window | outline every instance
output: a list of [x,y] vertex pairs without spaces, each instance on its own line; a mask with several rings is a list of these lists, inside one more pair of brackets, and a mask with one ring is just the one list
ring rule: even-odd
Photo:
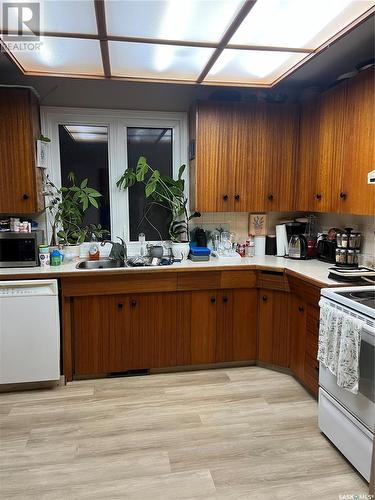
[[[136,167],[139,156],[145,156],[152,167],[158,169],[162,175],[173,176],[172,129],[168,128],[149,128],[127,127],[127,149],[128,167]],[[129,189],[129,209],[130,241],[138,240],[138,233],[144,233],[147,240],[164,240],[169,239],[168,233],[169,217],[168,210],[147,200],[144,193],[144,186],[141,184],[136,184]]]
[[100,225],[110,231],[110,208],[109,187],[108,154],[108,134],[107,127],[93,126],[69,125],[59,125],[59,139],[61,174],[61,184],[66,186],[70,185],[69,174],[72,172],[76,173],[78,183],[87,178],[89,179],[89,186],[99,191],[103,196],[98,200],[99,206],[99,210],[91,206],[85,211],[83,225],[84,226],[91,224]]
[[[58,186],[66,183],[69,172],[74,171],[79,181],[87,177],[91,186],[100,191],[102,195],[99,211],[90,207],[85,215],[85,224],[100,224],[111,232],[111,238],[121,237],[129,242],[138,240],[138,234],[144,232],[148,241],[157,241],[169,239],[168,228],[168,213],[165,209],[155,206],[150,206],[150,202],[145,198],[143,185],[136,185],[125,191],[119,191],[115,184],[126,168],[135,167],[140,155],[144,155],[151,166],[158,169],[165,175],[176,177],[180,166],[187,163],[187,113],[107,110],[71,108],[42,107],[41,112],[43,134],[51,139],[50,151],[48,157],[48,172],[53,182]],[[185,182],[189,179],[185,170]],[[46,226],[49,237],[50,227]]]

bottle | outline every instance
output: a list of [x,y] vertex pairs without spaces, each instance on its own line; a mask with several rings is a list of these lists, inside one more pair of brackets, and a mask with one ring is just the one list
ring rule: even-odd
[[91,240],[89,250],[89,259],[90,261],[94,261],[99,260],[100,256],[100,252],[98,243],[97,242],[96,236],[93,234],[91,238]]
[[147,251],[145,239],[145,235],[144,233],[140,233],[138,236],[138,240],[140,245],[140,257],[144,258],[146,255]]
[[50,265],[53,266],[59,266],[61,263],[61,255],[59,251],[60,250],[54,249],[56,250],[53,250],[50,256]]
[[254,236],[251,234],[250,233],[248,239],[246,242],[246,257],[254,257],[255,253],[255,243]]

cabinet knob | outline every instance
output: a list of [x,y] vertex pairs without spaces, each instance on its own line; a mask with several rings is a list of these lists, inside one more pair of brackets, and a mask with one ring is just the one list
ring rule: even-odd
[[347,195],[348,194],[344,192],[340,192],[340,198],[342,199],[346,199]]
[[215,297],[211,297],[210,300],[211,303],[215,303],[216,302],[216,298]]
[[226,201],[228,200],[228,196],[226,193],[223,197],[223,200]]
[[317,200],[321,200],[322,196],[320,193],[317,193],[315,196],[315,197]]
[[26,192],[24,195],[23,193],[22,199],[24,200],[28,200],[29,198],[29,196]]
[[303,312],[304,311],[304,307],[303,306],[299,306],[298,309],[299,312]]
[[135,307],[137,304],[137,302],[134,298],[130,303],[132,307]]
[[235,200],[238,201],[240,201],[240,195],[238,194],[235,195]]
[[119,310],[123,309],[123,303],[118,303],[117,305],[118,309],[121,309]]
[[262,298],[263,301],[266,302],[268,298],[268,297],[264,295]]
[[269,194],[267,197],[269,201],[273,201],[274,197],[273,194]]
[[222,301],[223,303],[227,303],[228,301],[228,297],[224,296],[226,297],[223,297]]

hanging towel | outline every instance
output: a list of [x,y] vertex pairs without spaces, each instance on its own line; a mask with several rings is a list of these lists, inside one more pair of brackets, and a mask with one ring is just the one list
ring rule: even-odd
[[338,386],[356,394],[358,393],[359,373],[359,360],[361,340],[361,332],[364,322],[336,308],[324,299],[320,300],[320,326],[317,358],[336,378]]

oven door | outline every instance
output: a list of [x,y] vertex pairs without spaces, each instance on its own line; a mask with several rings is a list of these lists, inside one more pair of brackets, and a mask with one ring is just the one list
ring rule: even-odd
[[321,363],[319,370],[319,385],[323,388],[335,399],[341,404],[355,417],[360,421],[373,433],[375,425],[375,382],[374,378],[375,370],[374,358],[375,348],[375,332],[372,328],[365,326],[361,333],[360,366],[360,370],[359,391],[357,395],[339,387],[336,382],[336,377],[326,368]]

